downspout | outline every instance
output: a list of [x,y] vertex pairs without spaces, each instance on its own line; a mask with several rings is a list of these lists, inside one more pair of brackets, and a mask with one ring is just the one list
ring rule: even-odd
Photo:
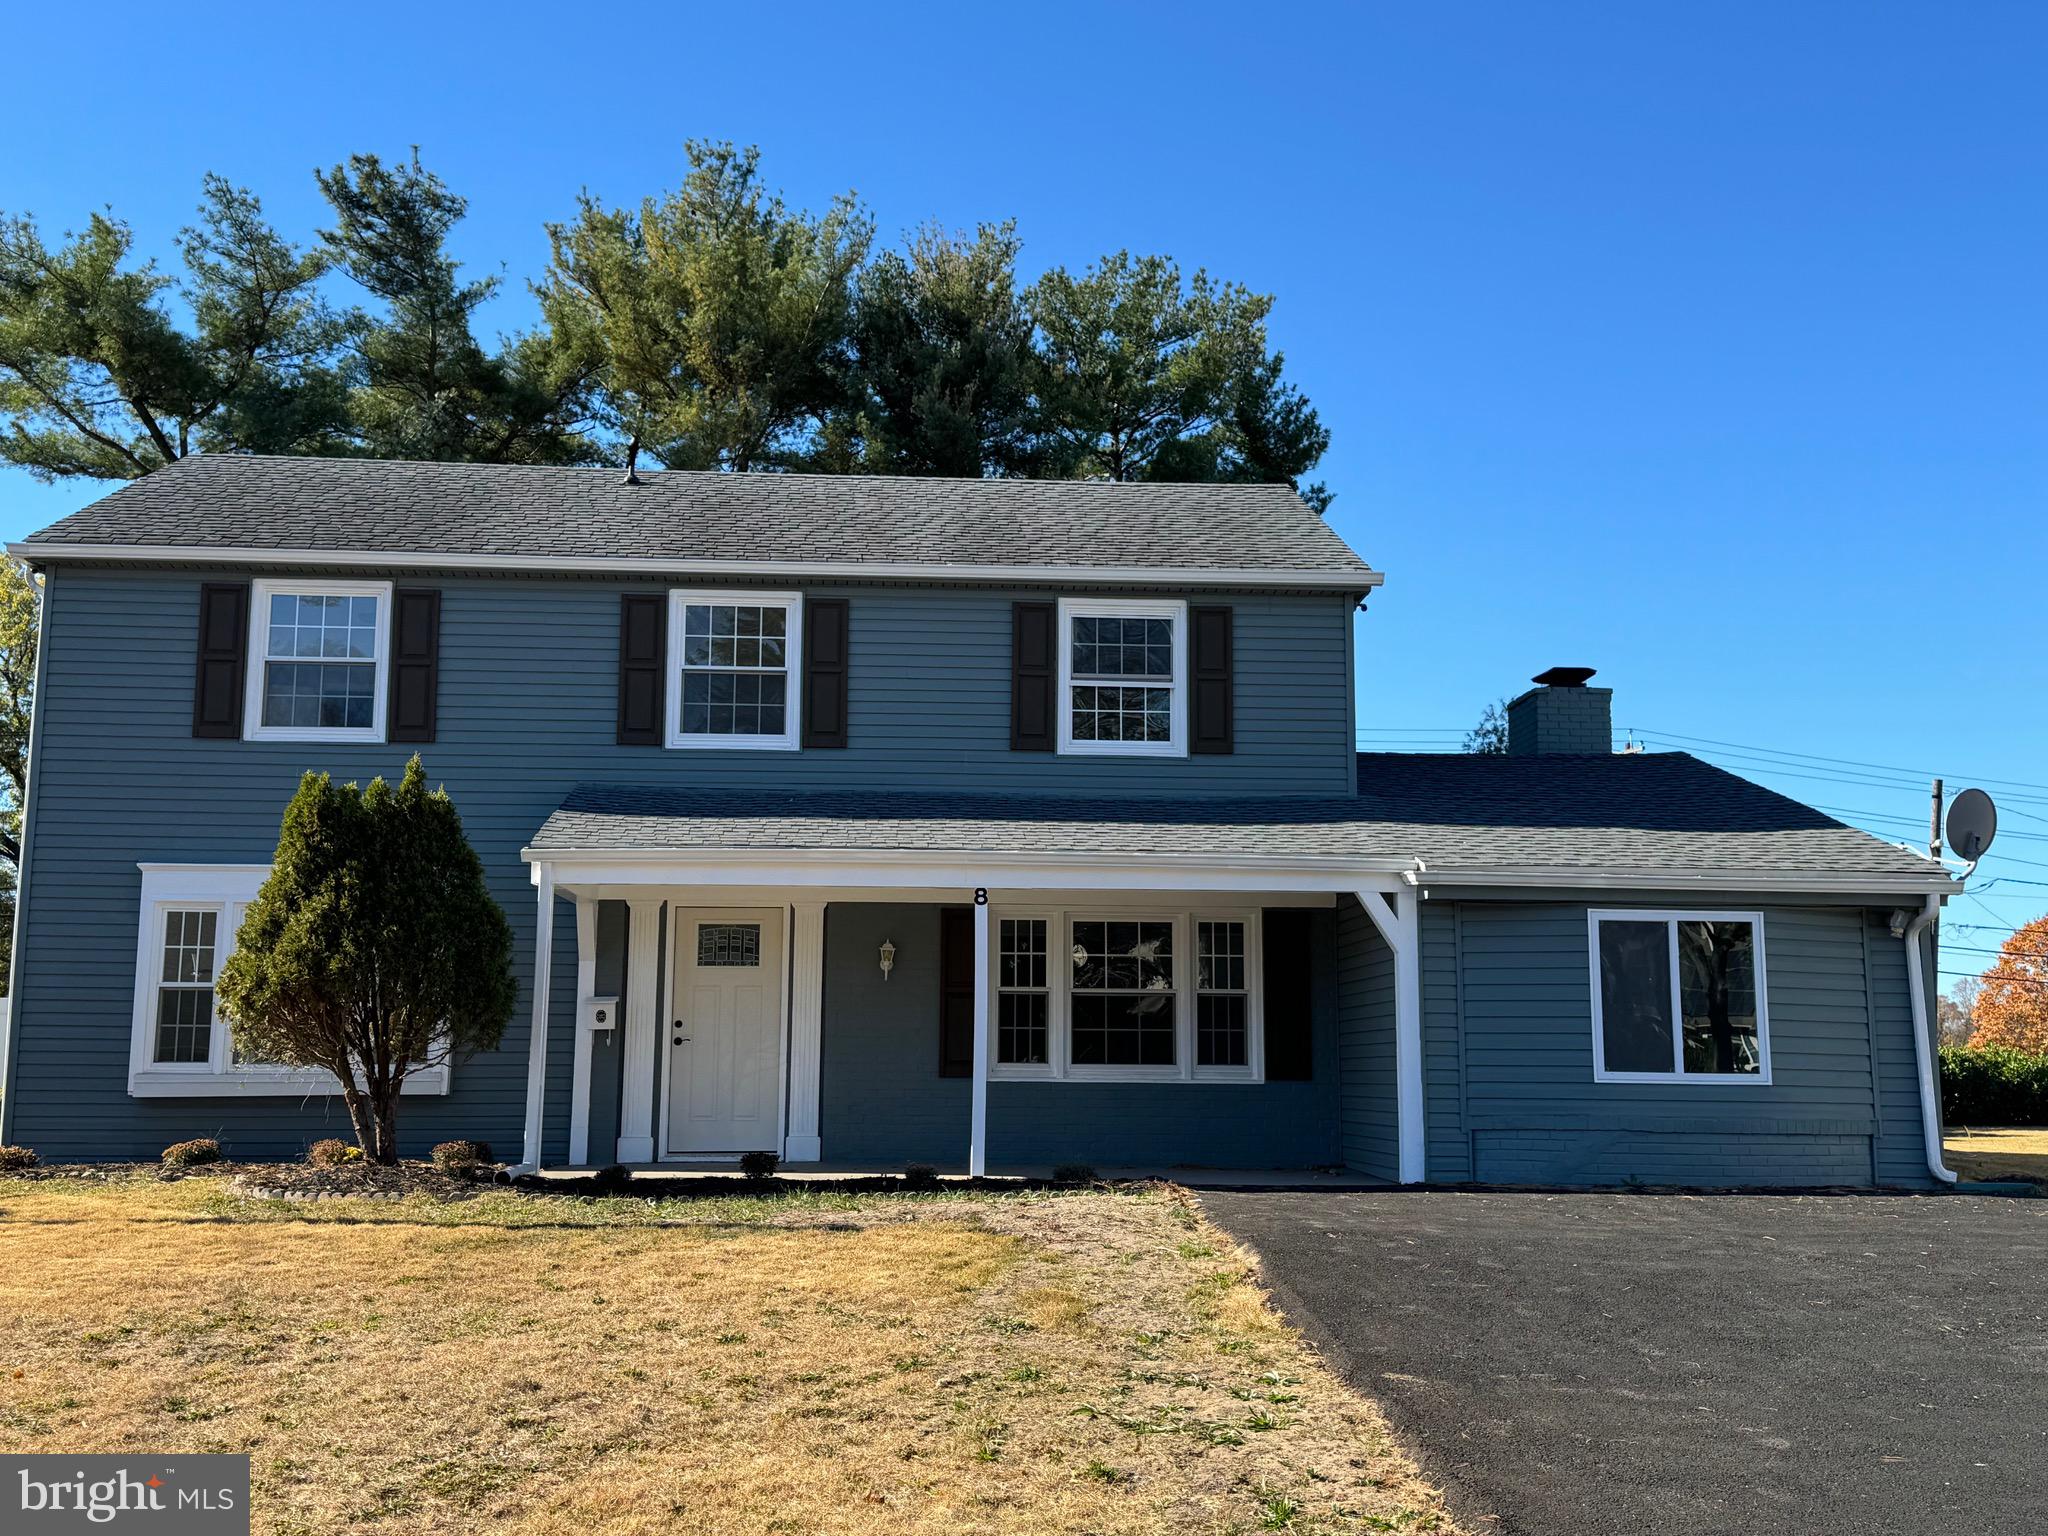
[[1940,914],[1940,897],[1928,894],[1922,911],[1904,930],[1916,1063],[1918,1068],[1925,1154],[1929,1172],[1943,1184],[1955,1184],[1958,1175],[1944,1164],[1936,1062],[1930,1042],[1920,938]]

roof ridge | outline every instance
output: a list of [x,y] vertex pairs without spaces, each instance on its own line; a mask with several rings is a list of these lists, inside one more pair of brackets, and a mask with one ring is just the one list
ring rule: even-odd
[[[1115,480],[1099,477],[1014,476],[1002,475],[963,476],[865,472],[853,473],[772,468],[743,470],[658,468],[640,468],[636,472],[653,480],[668,476],[718,480],[797,480],[839,483],[884,482],[935,485],[1017,485],[1176,490],[1201,489],[1240,493],[1279,491],[1300,501],[1299,492],[1286,481],[1211,481]],[[623,464],[556,465],[513,462],[426,459],[364,455],[302,455],[222,451],[189,453],[152,473],[197,463],[268,462],[349,466],[392,466],[463,470],[586,474],[623,473]]]

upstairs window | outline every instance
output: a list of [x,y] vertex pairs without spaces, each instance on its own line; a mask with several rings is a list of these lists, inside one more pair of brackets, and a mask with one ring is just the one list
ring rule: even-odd
[[385,733],[386,657],[390,584],[346,581],[258,581],[252,585],[250,664],[245,735],[250,739],[314,741],[383,741]]
[[1079,754],[1186,755],[1185,603],[1126,600],[1065,599],[1060,603],[1060,751]]
[[1770,1071],[1763,956],[1763,920],[1757,913],[1611,911],[1590,913],[1595,1079],[1610,1082],[1712,1081],[1769,1083]]
[[798,744],[798,670],[802,608],[797,594],[671,592],[669,654],[673,658],[668,693],[669,746],[673,747],[794,749]]

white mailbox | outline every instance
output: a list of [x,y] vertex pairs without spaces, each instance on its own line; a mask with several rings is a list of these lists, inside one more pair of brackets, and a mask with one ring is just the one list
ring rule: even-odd
[[619,999],[614,996],[586,998],[581,1005],[581,1027],[587,1030],[604,1031],[614,1028],[619,1016]]

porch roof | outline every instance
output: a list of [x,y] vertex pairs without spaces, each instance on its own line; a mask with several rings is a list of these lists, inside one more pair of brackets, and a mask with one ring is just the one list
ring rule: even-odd
[[1558,758],[1493,758],[1373,754],[1362,757],[1356,797],[1084,797],[1014,794],[732,790],[594,784],[578,787],[548,819],[527,850],[533,859],[622,853],[678,855],[872,853],[1046,857],[1106,857],[1355,863],[1361,869],[1412,871],[1430,883],[1506,878],[1511,883],[1650,880],[1753,879],[1760,888],[1950,889],[1949,875],[1937,864],[1684,754]]

